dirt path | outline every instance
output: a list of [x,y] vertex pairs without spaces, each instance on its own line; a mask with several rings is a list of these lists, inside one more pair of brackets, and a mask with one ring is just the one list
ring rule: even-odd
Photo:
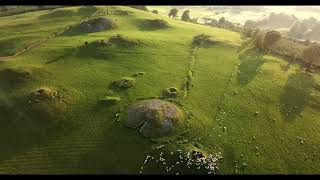
[[[17,56],[29,50],[38,46],[43,43],[48,41],[49,40],[58,36],[72,28],[74,24],[68,26],[62,30],[58,32],[54,32],[53,35],[50,35],[47,37],[46,38],[34,43],[27,46],[21,50],[17,52],[13,55],[9,56],[4,56],[0,57],[0,62],[3,61],[8,61]],[[96,15],[101,9],[96,10],[94,13],[80,21],[80,23],[81,23],[88,20],[90,18]]]

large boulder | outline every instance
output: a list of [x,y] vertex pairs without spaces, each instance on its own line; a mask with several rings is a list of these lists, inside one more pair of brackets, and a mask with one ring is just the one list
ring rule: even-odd
[[132,128],[137,128],[142,135],[146,137],[160,137],[174,132],[179,126],[184,119],[184,114],[180,108],[173,104],[169,102],[161,100],[155,99],[145,100],[136,103],[130,106],[128,111],[127,118],[125,121],[125,126]]

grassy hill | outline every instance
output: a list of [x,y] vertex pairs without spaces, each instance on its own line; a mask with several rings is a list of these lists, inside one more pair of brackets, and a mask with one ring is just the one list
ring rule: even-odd
[[[90,18],[105,17],[117,22],[118,28],[94,33],[85,33],[80,31],[77,25],[96,11],[92,8],[74,7],[32,12],[14,16],[0,18],[1,49],[0,56],[7,56],[28,45],[68,26],[75,25],[69,30],[35,47],[20,55],[0,63],[0,122],[1,126],[0,173],[110,173],[139,174],[147,156],[153,153],[162,153],[162,149],[156,149],[162,145],[175,151],[187,146],[196,144],[211,153],[221,152],[223,158],[219,165],[218,174],[242,173],[257,174],[282,173],[319,173],[320,118],[320,94],[319,90],[320,78],[319,74],[306,74],[300,71],[298,65],[290,65],[284,60],[268,55],[260,54],[250,43],[250,39],[245,39],[236,32],[174,20],[163,16],[127,7],[117,7],[97,6],[99,12]],[[173,99],[180,106],[192,113],[186,133],[181,139],[189,141],[183,145],[175,136],[153,140],[142,137],[137,131],[124,127],[123,123],[127,106],[140,99],[158,97],[162,96],[162,91],[169,87],[182,88],[191,70],[191,89],[185,92],[186,96]],[[136,76],[136,85],[126,91],[109,87],[112,82],[123,77],[130,77],[139,72],[143,72],[144,76]],[[31,100],[29,95],[39,88],[49,89],[48,93],[57,92],[56,98],[40,101]],[[203,33],[210,35],[215,43],[207,47],[196,47],[192,45],[193,37]],[[119,34],[133,44],[113,43],[105,47],[93,42],[97,40],[106,40]],[[120,103],[112,106],[97,103],[107,96],[121,97]],[[147,23],[149,19],[163,19],[169,24],[168,28],[157,28]],[[120,14],[118,10],[127,11],[127,15]],[[152,172],[163,173],[158,168]]]

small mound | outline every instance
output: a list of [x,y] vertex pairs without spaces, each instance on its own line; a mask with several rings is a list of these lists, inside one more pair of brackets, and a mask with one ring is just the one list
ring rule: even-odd
[[43,100],[52,99],[56,98],[58,94],[57,91],[51,89],[46,87],[44,87],[36,89],[31,92],[31,99],[36,101],[39,100]]
[[105,18],[95,18],[97,19],[92,19],[88,21],[84,22],[80,24],[80,30],[84,32],[90,33],[91,32],[98,32],[106,30],[109,30],[117,28],[117,25],[113,20]]
[[122,77],[121,79],[113,82],[113,85],[118,88],[125,89],[127,89],[133,87],[135,84],[135,80],[134,78],[126,77]]
[[147,24],[150,28],[155,29],[162,29],[169,28],[170,26],[168,22],[164,20],[160,19],[147,19],[146,21],[145,19],[146,26]]
[[128,114],[127,118],[125,122],[125,126],[132,128],[139,128],[139,132],[146,137],[158,137],[162,136],[167,135],[174,132],[175,130],[184,119],[184,114],[180,108],[173,104],[169,102],[161,100],[154,99],[152,100],[144,100],[134,104],[130,108],[129,106]]
[[179,96],[179,90],[177,88],[173,87],[170,87],[166,89],[163,91],[164,96],[167,97],[174,98]]
[[114,105],[119,103],[121,99],[119,98],[121,97],[107,96],[105,98],[101,99],[98,101],[100,104],[109,105]]
[[195,46],[202,47],[204,47],[216,44],[217,42],[211,39],[209,35],[203,34],[199,34],[201,35],[198,35],[193,38],[193,42],[191,43]]
[[118,34],[118,35],[110,37],[108,42],[112,44],[115,44],[121,46],[125,46],[129,47],[134,46],[141,44],[140,41],[133,39],[128,38]]

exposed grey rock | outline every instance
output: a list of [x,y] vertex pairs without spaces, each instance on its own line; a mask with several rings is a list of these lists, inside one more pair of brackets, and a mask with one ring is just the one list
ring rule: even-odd
[[134,128],[138,128],[141,134],[146,137],[154,137],[166,135],[174,131],[176,127],[180,124],[180,121],[184,120],[184,115],[182,111],[175,105],[169,102],[161,100],[154,99],[150,100],[144,100],[132,105],[133,106],[129,107],[128,114],[125,124],[128,127]]

